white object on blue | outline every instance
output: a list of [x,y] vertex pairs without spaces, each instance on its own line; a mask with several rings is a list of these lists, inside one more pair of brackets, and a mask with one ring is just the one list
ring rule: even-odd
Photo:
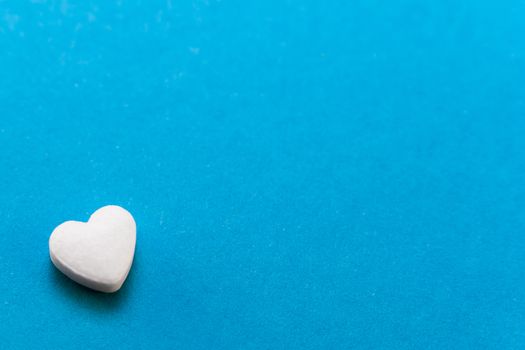
[[88,222],[68,221],[58,226],[51,235],[49,241],[49,249],[52,262],[61,272],[76,282],[89,288],[106,293],[116,292],[120,289],[127,277],[133,261],[136,242],[136,225],[131,213],[118,206],[105,206],[92,214]]

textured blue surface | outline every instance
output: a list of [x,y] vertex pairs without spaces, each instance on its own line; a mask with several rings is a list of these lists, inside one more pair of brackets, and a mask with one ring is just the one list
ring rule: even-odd
[[[59,348],[242,349],[513,349],[525,348],[525,84],[524,1],[512,1],[314,1],[103,1],[33,1],[0,1],[0,348]],[[124,289],[116,295],[98,295],[68,281],[50,265],[47,240],[54,227],[67,219],[86,220],[91,212],[105,204],[121,204],[134,214],[139,227],[137,259]]]

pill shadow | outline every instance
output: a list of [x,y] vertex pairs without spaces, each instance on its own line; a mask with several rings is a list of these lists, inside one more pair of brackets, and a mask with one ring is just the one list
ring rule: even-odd
[[70,279],[62,273],[49,261],[49,267],[52,283],[56,287],[57,291],[62,294],[64,298],[67,298],[68,302],[75,303],[87,309],[102,313],[109,313],[118,311],[124,308],[128,302],[133,289],[136,272],[138,267],[137,260],[137,256],[135,255],[133,265],[124,284],[118,292],[112,293],[105,293],[94,291],[77,283]]

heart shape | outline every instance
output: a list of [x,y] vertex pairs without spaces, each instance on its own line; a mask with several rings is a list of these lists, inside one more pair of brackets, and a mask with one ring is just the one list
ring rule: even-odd
[[58,226],[51,235],[49,241],[50,256],[53,263],[61,272],[76,282],[89,288],[102,292],[111,293],[119,290],[127,277],[133,261],[136,241],[136,224],[131,214],[123,208],[116,206],[105,206],[92,214],[87,223],[75,221],[68,221]]

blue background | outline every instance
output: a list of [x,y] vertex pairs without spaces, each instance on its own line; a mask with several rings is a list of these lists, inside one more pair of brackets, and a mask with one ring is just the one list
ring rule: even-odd
[[[525,3],[521,1],[325,1],[303,0],[271,1],[212,0],[194,1],[31,1],[0,1],[0,348],[301,349],[505,349],[525,347],[525,40]],[[54,227],[68,219],[86,220],[93,211],[106,204],[120,204],[133,213],[139,226],[136,261],[125,287],[116,295],[96,294],[71,282],[55,270],[49,261],[47,240]]]

